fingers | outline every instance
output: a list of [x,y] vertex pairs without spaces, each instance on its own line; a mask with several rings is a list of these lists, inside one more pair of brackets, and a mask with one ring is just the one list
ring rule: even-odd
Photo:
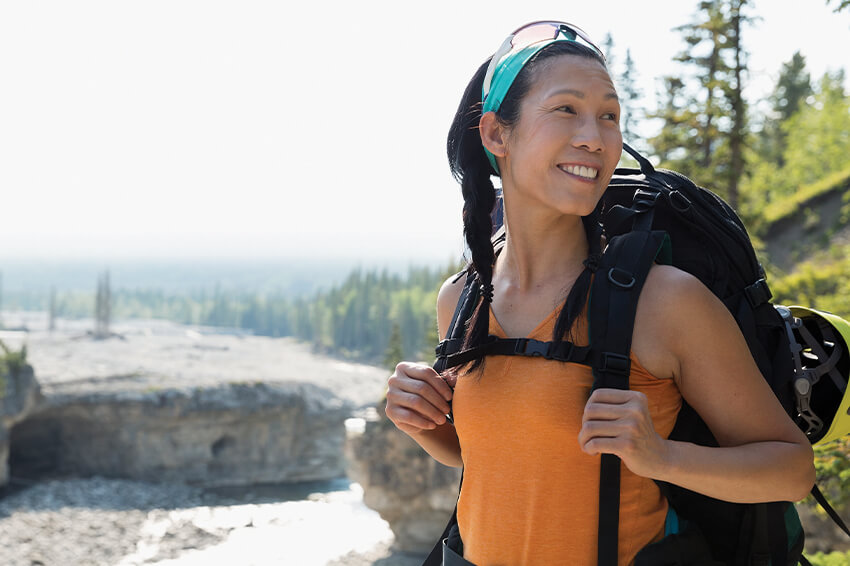
[[399,364],[394,375],[389,378],[389,388],[419,396],[424,399],[443,414],[448,413],[450,409],[449,403],[452,397],[452,391],[443,379],[430,366],[416,365],[405,365]]
[[601,439],[636,438],[640,436],[643,431],[643,428],[638,420],[630,417],[625,417],[617,420],[595,421],[589,421],[584,423],[579,433],[579,442],[581,446],[596,445],[600,443],[593,443],[594,440]]
[[424,417],[415,411],[396,405],[391,406],[388,402],[387,409],[387,417],[401,430],[409,434],[425,430],[433,430],[438,426],[434,421]]
[[620,419],[630,415],[635,416],[644,415],[649,416],[647,397],[642,392],[630,390],[598,389],[592,393],[585,407],[582,423],[599,420],[607,421]]
[[605,452],[618,454],[635,439],[640,439],[649,434],[653,434],[654,430],[645,395],[641,392],[624,390],[598,389],[592,394],[586,406],[582,419],[582,427],[579,433],[579,443],[584,451],[591,454],[597,454]]
[[403,362],[396,366],[396,374],[403,374],[415,379],[423,380],[430,384],[446,401],[451,401],[453,392],[452,389],[443,377],[438,374],[432,367],[426,365]]
[[447,422],[446,415],[450,410],[449,401],[452,395],[452,390],[440,376],[430,367],[425,365],[402,363],[397,366],[396,371],[388,380],[387,402],[386,411],[388,418],[402,430],[409,433],[418,430],[431,430]]

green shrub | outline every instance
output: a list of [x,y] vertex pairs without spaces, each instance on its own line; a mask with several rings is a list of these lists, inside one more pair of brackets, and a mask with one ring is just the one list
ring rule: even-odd
[[807,557],[813,566],[847,566],[850,562],[850,552],[833,552],[826,554],[819,552],[815,554]]

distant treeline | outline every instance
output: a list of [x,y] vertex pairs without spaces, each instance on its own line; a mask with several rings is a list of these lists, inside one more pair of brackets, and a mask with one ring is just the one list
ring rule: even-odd
[[[113,319],[139,318],[159,318],[187,324],[244,329],[259,335],[278,337],[293,337],[312,343],[321,351],[358,360],[380,363],[394,359],[428,359],[438,341],[435,306],[437,293],[442,282],[461,268],[460,264],[444,268],[412,267],[404,276],[386,271],[354,269],[342,283],[308,297],[293,298],[290,294],[227,290],[218,286],[212,291],[178,293],[152,289],[112,289],[111,294],[111,311]],[[89,318],[95,314],[95,293],[76,291],[56,294],[53,301],[54,316],[68,318]],[[6,298],[6,306],[23,310],[49,310],[49,302],[42,293],[10,293]]]

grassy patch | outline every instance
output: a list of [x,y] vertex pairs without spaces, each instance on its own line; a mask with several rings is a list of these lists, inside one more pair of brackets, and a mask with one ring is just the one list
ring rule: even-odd
[[772,224],[791,215],[798,213],[803,204],[820,195],[844,188],[850,184],[850,167],[828,175],[816,182],[802,187],[792,195],[787,198],[775,201],[765,206],[757,223],[766,229]]

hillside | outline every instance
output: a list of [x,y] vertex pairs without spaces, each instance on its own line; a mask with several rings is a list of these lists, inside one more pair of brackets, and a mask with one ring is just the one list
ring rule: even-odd
[[827,177],[821,181],[805,187],[790,197],[765,206],[757,224],[756,233],[762,237],[767,260],[774,268],[786,273],[794,271],[796,265],[836,246],[842,246],[850,242],[850,192],[850,169]]
[[846,317],[850,316],[850,224],[850,168],[837,174],[830,175],[815,183],[801,188],[789,197],[766,206],[753,224],[753,234],[760,248],[760,256],[769,274],[769,281],[777,302],[802,304],[827,310]]

